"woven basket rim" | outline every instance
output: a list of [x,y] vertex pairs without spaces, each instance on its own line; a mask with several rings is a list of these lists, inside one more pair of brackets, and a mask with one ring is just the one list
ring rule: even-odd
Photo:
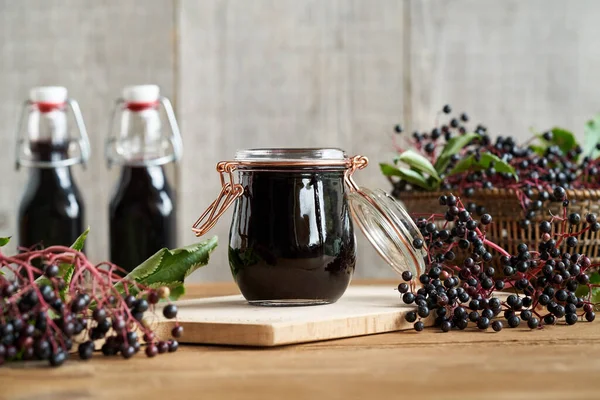
[[[566,189],[567,198],[572,199],[600,200],[600,189]],[[401,199],[437,198],[443,195],[453,194],[452,190],[445,191],[440,190],[436,191],[423,192],[419,191],[410,191],[402,192],[397,196]],[[473,195],[475,197],[489,196],[506,198],[515,196],[517,192],[513,189],[501,189],[496,188],[492,189],[476,189]],[[531,190],[536,194],[539,192],[536,188]]]

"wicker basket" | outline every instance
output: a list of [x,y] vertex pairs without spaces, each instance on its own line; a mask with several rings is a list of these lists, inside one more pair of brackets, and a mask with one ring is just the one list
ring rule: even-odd
[[[537,250],[542,235],[539,230],[539,222],[547,218],[552,214],[562,216],[562,203],[545,201],[543,210],[537,213],[535,218],[531,222],[530,228],[526,229],[521,228],[519,223],[523,218],[523,210],[514,191],[502,189],[477,190],[469,201],[484,206],[489,214],[493,216],[493,222],[488,226],[486,237],[506,250],[511,254],[516,254],[518,244],[525,243],[529,245],[532,250]],[[440,196],[448,193],[438,192],[410,192],[401,192],[398,198],[405,206],[409,213],[430,214],[444,212],[444,207],[440,206],[438,200]],[[580,214],[583,222],[587,213],[595,213],[600,217],[600,190],[567,190],[567,198],[571,201],[568,209],[569,213],[576,212]],[[600,232],[588,231],[580,237],[574,251],[588,255],[594,264],[600,262]],[[497,253],[492,252],[495,256],[492,264],[497,268],[501,266],[500,257]],[[457,256],[457,263],[461,263],[466,255],[459,252]]]

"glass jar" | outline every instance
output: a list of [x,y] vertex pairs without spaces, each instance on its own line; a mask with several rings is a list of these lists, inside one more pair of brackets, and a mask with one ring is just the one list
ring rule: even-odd
[[367,166],[368,160],[363,156],[348,157],[341,149],[253,149],[238,151],[233,161],[219,163],[216,170],[221,174],[222,189],[220,194],[192,227],[198,237],[208,232],[230,205],[236,203],[230,228],[228,256],[231,272],[243,296],[250,304],[274,306],[313,305],[334,303],[344,294],[352,278],[356,262],[356,241],[353,222],[357,223],[384,258],[396,271],[412,270],[415,274],[424,269],[423,258],[425,253],[412,247],[413,238],[420,237],[419,231],[401,206],[382,191],[371,191],[359,188],[351,178],[354,172]]

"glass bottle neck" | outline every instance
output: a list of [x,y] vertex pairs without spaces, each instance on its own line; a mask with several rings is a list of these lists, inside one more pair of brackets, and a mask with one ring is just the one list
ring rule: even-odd
[[42,161],[46,162],[59,161],[68,159],[69,142],[65,141],[61,141],[57,142],[50,139],[38,140],[30,142],[31,159],[35,161]]
[[[55,185],[66,189],[72,185],[72,177],[70,167],[66,166],[44,168],[36,167],[30,167],[30,181],[37,182],[38,185]],[[32,161],[53,162],[65,160],[69,157],[68,152],[69,147],[68,142],[53,142],[50,140],[39,140],[31,142],[30,147]]]
[[127,186],[132,189],[152,187],[158,190],[168,189],[168,185],[165,172],[163,166],[132,166],[124,165],[121,170],[121,179],[120,177],[121,186]]

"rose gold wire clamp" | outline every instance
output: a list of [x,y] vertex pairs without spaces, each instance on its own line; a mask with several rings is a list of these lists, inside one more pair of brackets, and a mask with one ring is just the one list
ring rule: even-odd
[[[223,215],[233,202],[243,194],[244,190],[242,185],[234,182],[233,172],[240,166],[286,167],[291,166],[347,166],[344,175],[344,181],[348,186],[351,191],[359,191],[359,188],[352,178],[353,173],[357,170],[365,168],[368,164],[368,159],[363,156],[356,156],[339,162],[323,161],[287,161],[263,163],[264,162],[236,162],[222,161],[217,164],[216,169],[220,176],[222,188],[220,193],[193,225],[192,230],[197,237],[203,236],[215,225],[219,218]],[[229,177],[227,182],[225,178],[226,174]]]
[[[241,184],[234,182],[233,172],[237,167],[237,163],[233,162],[227,162],[223,161],[218,163],[216,169],[220,176],[222,188],[219,195],[209,206],[194,224],[192,230],[198,238],[208,232],[216,223],[220,217],[229,207],[235,200],[243,194],[244,190]],[[225,175],[229,176],[229,181],[226,183]]]

